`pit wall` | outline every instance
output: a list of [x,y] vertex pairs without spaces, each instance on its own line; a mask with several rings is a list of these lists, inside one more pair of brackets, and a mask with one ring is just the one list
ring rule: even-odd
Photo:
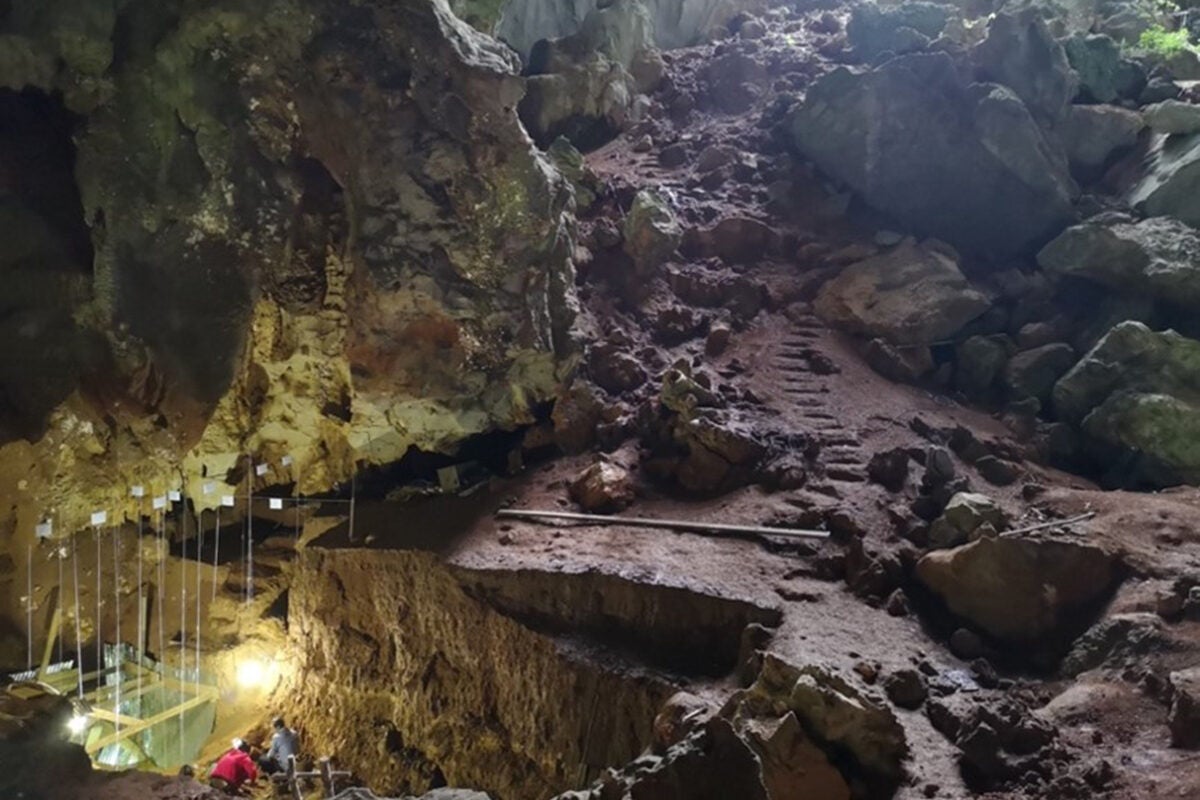
[[379,793],[422,792],[438,771],[451,786],[467,786],[488,791],[497,800],[534,800],[584,785],[602,766],[623,764],[640,753],[649,739],[653,715],[676,688],[665,678],[564,640],[540,634],[467,594],[449,568],[430,552],[313,549],[301,551],[289,604],[289,634],[299,667],[281,686],[281,708],[299,723],[307,752],[332,756]]

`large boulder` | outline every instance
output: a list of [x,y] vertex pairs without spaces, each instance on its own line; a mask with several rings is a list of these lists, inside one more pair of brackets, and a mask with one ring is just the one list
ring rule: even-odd
[[1004,382],[1012,399],[1036,398],[1044,405],[1048,405],[1055,383],[1079,360],[1076,351],[1067,343],[1057,342],[1030,349],[1019,353],[1009,360],[1004,370]]
[[1120,45],[1108,35],[1077,33],[1061,41],[1069,63],[1077,75],[1080,99],[1095,103],[1111,103],[1121,99],[1137,99],[1146,83],[1146,72],[1134,61],[1123,58]]
[[1143,111],[1146,123],[1152,130],[1173,135],[1187,135],[1200,133],[1200,105],[1169,99],[1146,107]]
[[1141,115],[1137,112],[1110,105],[1072,105],[1056,129],[1060,137],[1067,154],[1073,172],[1080,180],[1090,180],[1099,177],[1112,160],[1134,146],[1146,124]]
[[[497,17],[492,30],[498,38],[510,45],[527,61],[537,42],[546,39],[560,39],[578,33],[588,15],[598,4],[593,0],[503,0],[502,4],[491,0],[478,0],[482,4],[500,8],[498,12],[482,15],[490,19]],[[714,29],[725,24],[738,13],[745,11],[753,12],[765,7],[763,0],[639,0],[647,9],[652,25],[653,44],[659,48],[668,49],[690,46],[706,40]],[[471,3],[477,0],[459,0],[463,3]]]
[[1139,322],[1125,322],[1113,328],[1089,353],[1056,384],[1053,393],[1054,409],[1061,420],[1081,426],[1098,459],[1123,471],[1112,479],[1161,486],[1183,483],[1200,483],[1200,385],[1200,343],[1171,331],[1155,332]]
[[917,562],[917,579],[944,601],[952,612],[965,618],[995,638],[1013,644],[1033,644],[1064,631],[1074,615],[1092,606],[1111,590],[1118,576],[1116,559],[1101,548],[1082,542],[1006,536],[983,538],[955,549],[932,551]]
[[989,25],[987,38],[973,49],[971,55],[978,79],[985,82],[1001,84],[1012,89],[1040,122],[1052,123],[1063,116],[1078,89],[1078,79],[1071,67],[1062,46],[1051,34],[1040,8],[1027,8],[1015,14],[1001,14],[993,18]]
[[986,311],[991,304],[984,295],[971,287],[960,271],[952,254],[930,242],[917,244],[909,240],[890,251],[849,266],[823,287],[815,303],[817,314],[831,324],[857,334],[882,338],[894,344],[927,344],[946,338]]
[[665,196],[645,188],[637,193],[624,223],[624,249],[633,261],[638,272],[644,274],[656,269],[673,254],[682,240],[683,230]]
[[662,77],[662,62],[652,44],[652,23],[645,7],[636,0],[617,0],[605,6],[595,8],[588,13],[577,32],[560,39],[539,41],[533,48],[527,66],[527,92],[519,106],[520,115],[535,140],[544,145],[561,135],[584,147],[593,147],[616,135],[624,125],[637,92],[651,90]]
[[1165,217],[1148,219],[1138,222],[1090,222],[1070,227],[1038,253],[1038,262],[1044,269],[1058,274],[1088,279],[1126,294],[1147,294],[1165,302],[1200,310],[1200,233],[1179,221]]
[[1169,677],[1171,692],[1171,705],[1168,717],[1168,724],[1171,735],[1172,746],[1180,748],[1195,749],[1200,748],[1200,668],[1193,667],[1188,669],[1170,673]]
[[995,84],[973,84],[960,73],[951,55],[941,52],[912,54],[891,59],[873,70],[857,73],[841,67],[817,80],[791,117],[790,128],[795,147],[822,170],[849,185],[871,205],[891,215],[916,233],[939,237],[963,249],[1001,258],[1042,244],[1074,219],[1072,199],[1077,190],[1069,175],[1065,155],[1044,134],[1020,98],[1011,90]]
[[871,62],[884,53],[900,55],[922,49],[940,34],[955,10],[952,6],[926,2],[911,2],[893,6],[865,3],[853,6],[846,28],[847,39],[858,57]]
[[1124,195],[1125,201],[1148,216],[1171,216],[1195,227],[1200,227],[1200,134],[1184,136],[1169,136],[1161,134],[1153,138],[1148,152],[1142,160],[1144,166],[1141,176]]

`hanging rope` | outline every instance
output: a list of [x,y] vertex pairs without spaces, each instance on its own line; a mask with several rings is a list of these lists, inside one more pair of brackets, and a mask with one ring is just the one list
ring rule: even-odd
[[73,577],[75,614],[75,635],[76,641],[78,685],[78,697],[82,700],[84,692],[83,688],[84,676],[82,657],[81,612],[79,576],[79,570],[78,566],[79,558],[78,537],[76,536],[71,539],[72,551]]
[[27,669],[32,671],[34,662],[33,647],[33,545],[29,544],[27,554],[27,594],[26,598],[27,614]]
[[114,602],[115,629],[114,650],[115,680],[114,705],[114,720],[115,732],[119,737],[121,729],[121,688],[123,680],[123,665],[121,631],[121,625],[122,607],[120,593],[120,525],[115,525],[114,530]]
[[143,704],[142,681],[142,667],[144,660],[145,627],[146,623],[145,613],[143,547],[142,542],[144,530],[142,507],[142,501],[138,500],[137,511],[138,522],[137,527],[137,608],[138,622],[137,645],[137,704],[138,708],[137,715],[141,716]]
[[195,689],[198,697],[200,692],[200,649],[201,627],[201,600],[202,578],[201,569],[202,563],[202,553],[204,541],[204,531],[201,514],[197,516],[198,540],[196,552],[196,589],[195,596],[196,618],[195,651]]
[[[219,503],[215,511],[214,536],[213,573],[212,590],[212,601],[215,602],[217,591],[217,582],[216,578],[218,566],[220,535],[220,515],[221,507]],[[222,498],[221,503],[225,502]]]

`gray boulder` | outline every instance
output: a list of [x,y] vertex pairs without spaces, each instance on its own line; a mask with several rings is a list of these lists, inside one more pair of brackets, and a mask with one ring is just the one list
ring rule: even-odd
[[870,205],[892,215],[909,229],[923,235],[934,235],[966,250],[986,252],[996,257],[1019,253],[1039,245],[1075,218],[1071,199],[1077,191],[1060,148],[1048,140],[1016,93],[999,85],[969,83],[958,71],[951,55],[939,52],[903,55],[862,74],[839,68],[816,81],[790,119],[791,136],[798,150],[828,174],[849,185]]
[[1177,100],[1171,99],[1150,105],[1143,110],[1144,117],[1147,125],[1155,131],[1175,135],[1187,135],[1200,133],[1200,106]]
[[527,66],[527,91],[518,108],[522,120],[535,140],[544,146],[561,134],[582,147],[596,146],[619,132],[628,118],[633,101],[638,93],[652,89],[662,77],[662,63],[652,43],[653,26],[646,8],[636,0],[617,0],[607,6],[590,11],[575,34],[561,39],[540,41],[533,47]]
[[1080,180],[1091,180],[1099,177],[1114,158],[1133,147],[1137,143],[1139,134],[1147,124],[1139,113],[1111,105],[1072,105],[1057,128],[1073,172]]
[[1004,382],[1012,399],[1036,398],[1044,405],[1048,404],[1055,384],[1077,361],[1077,354],[1069,344],[1059,342],[1045,345],[1018,353],[1007,364],[1004,375]]
[[991,336],[976,335],[967,339],[956,347],[955,358],[955,385],[958,390],[971,397],[984,397],[996,386],[997,381],[1014,349],[1011,341],[1004,335]]
[[997,503],[987,495],[965,492],[960,492],[952,496],[941,517],[934,521],[930,529],[929,537],[931,546],[938,548],[954,547],[965,543],[985,525],[990,527],[993,535],[1007,526],[1007,516]]
[[973,49],[971,55],[978,77],[981,81],[1000,84],[1010,87],[1040,121],[1051,122],[1061,119],[1078,89],[1078,79],[1071,67],[1062,46],[1051,35],[1040,9],[1027,8],[1016,14],[1002,14],[995,17],[989,25],[987,38]]
[[909,240],[890,251],[849,266],[823,287],[815,303],[816,313],[828,323],[856,334],[882,338],[891,343],[903,345],[927,344],[949,337],[991,307],[988,298],[970,286],[960,271],[953,256],[929,242],[918,245]]
[[1122,57],[1120,45],[1109,36],[1078,33],[1063,40],[1062,44],[1070,65],[1079,78],[1079,99],[1097,103],[1110,103],[1122,98],[1135,99],[1140,95],[1146,84],[1146,72],[1135,62]]
[[1163,217],[1147,219],[1136,223],[1086,223],[1069,228],[1039,252],[1037,261],[1046,270],[1062,275],[1085,278],[1128,294],[1146,294],[1167,302],[1189,308],[1200,309],[1200,233],[1173,219]]
[[683,230],[668,203],[662,196],[650,190],[642,190],[635,196],[633,204],[624,224],[624,248],[633,261],[638,272],[643,274],[656,268],[668,259],[682,241]]
[[1054,409],[1061,420],[1081,427],[1086,445],[1096,459],[1110,465],[1109,481],[1139,485],[1162,486],[1200,482],[1200,366],[1200,343],[1171,331],[1154,332],[1139,322],[1125,322],[1113,328],[1090,352],[1057,383],[1053,391]]
[[889,7],[867,2],[853,7],[846,29],[847,39],[859,57],[866,61],[873,61],[885,52],[900,55],[921,49],[940,34],[954,10],[952,6],[926,2],[914,2]]
[[1131,206],[1150,216],[1172,216],[1195,227],[1200,227],[1200,133],[1187,136],[1155,136],[1143,162],[1142,175],[1126,193],[1123,199]]

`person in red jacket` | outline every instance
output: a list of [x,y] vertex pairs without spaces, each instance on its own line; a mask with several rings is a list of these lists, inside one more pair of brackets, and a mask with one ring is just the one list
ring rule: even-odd
[[257,780],[257,767],[249,754],[250,748],[248,744],[240,739],[234,739],[232,748],[219,759],[210,774],[210,785],[231,794],[238,794],[246,783],[251,783]]

